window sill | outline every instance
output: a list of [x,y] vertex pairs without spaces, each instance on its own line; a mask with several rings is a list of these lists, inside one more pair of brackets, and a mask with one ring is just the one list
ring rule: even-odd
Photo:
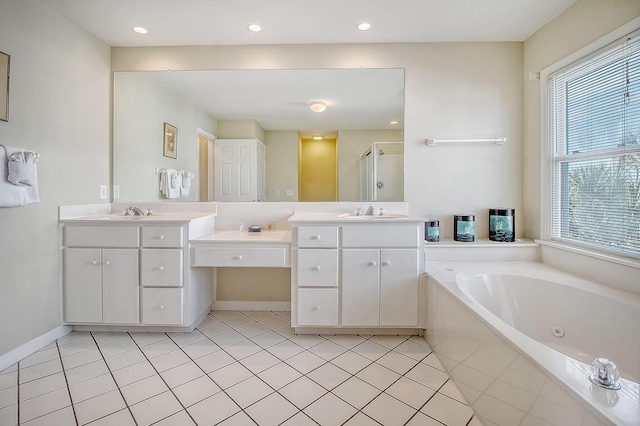
[[601,260],[618,264],[624,266],[640,269],[640,259],[629,257],[616,256],[611,254],[607,254],[584,248],[556,241],[542,240],[533,240],[542,246],[552,247],[556,249],[563,250],[573,253]]

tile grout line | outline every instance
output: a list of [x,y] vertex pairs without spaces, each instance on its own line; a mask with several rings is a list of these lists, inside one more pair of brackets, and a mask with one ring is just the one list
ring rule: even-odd
[[79,424],[75,407],[71,393],[68,380],[67,378],[66,371],[58,342],[57,338],[55,342],[56,344],[56,348],[58,352],[59,359],[61,364],[62,370],[66,385],[70,403],[72,408],[73,413],[76,425],[80,425]]
[[[98,342],[91,331],[90,334],[102,358],[102,359],[106,366],[118,391],[120,394],[133,420],[135,425],[138,426],[137,420],[134,417],[130,407],[123,394],[121,389],[116,380],[112,370],[108,363],[107,364],[106,358],[103,353]],[[102,417],[103,418],[115,413],[110,413]],[[96,419],[92,421],[100,420]],[[128,335],[130,333],[125,333]]]

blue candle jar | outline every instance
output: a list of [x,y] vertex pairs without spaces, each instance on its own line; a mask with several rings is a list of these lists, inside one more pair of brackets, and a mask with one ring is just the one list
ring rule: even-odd
[[454,241],[473,242],[475,239],[475,215],[454,215]]
[[515,241],[515,209],[507,208],[497,208],[495,209],[489,209],[489,239],[493,241],[507,242],[511,242]]
[[429,242],[438,242],[440,239],[440,235],[439,220],[429,221],[425,222],[425,239]]

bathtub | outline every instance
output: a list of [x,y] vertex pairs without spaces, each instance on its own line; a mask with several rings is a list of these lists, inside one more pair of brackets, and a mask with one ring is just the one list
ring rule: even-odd
[[[469,263],[427,263],[427,314],[426,337],[441,361],[476,412],[487,424],[508,425],[589,425],[593,424],[640,425],[640,296],[600,285],[536,262]],[[615,362],[620,371],[622,388],[618,391],[608,390],[592,384],[588,379],[591,361],[596,357],[606,357]]]

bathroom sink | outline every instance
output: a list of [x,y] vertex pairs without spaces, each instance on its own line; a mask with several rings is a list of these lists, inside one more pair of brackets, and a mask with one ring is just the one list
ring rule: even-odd
[[345,219],[356,220],[379,220],[398,219],[407,218],[409,215],[399,214],[386,214],[381,216],[379,215],[373,215],[375,216],[367,215],[346,214],[338,216]]
[[128,216],[115,214],[115,215],[104,216],[102,219],[104,220],[119,221],[130,221],[151,220],[158,217],[156,216],[158,215],[150,216]]

